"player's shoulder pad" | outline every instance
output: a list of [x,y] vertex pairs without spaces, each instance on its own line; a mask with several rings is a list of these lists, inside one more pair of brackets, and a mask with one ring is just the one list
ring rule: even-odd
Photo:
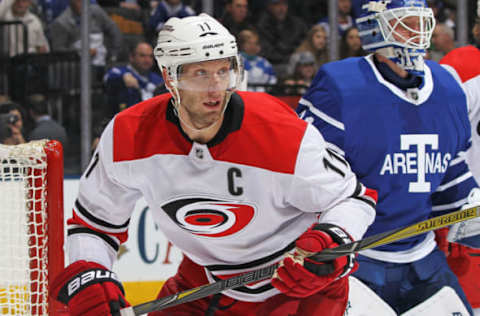
[[294,110],[287,104],[278,98],[271,95],[267,93],[261,92],[237,91],[236,93],[241,97],[243,101],[246,106],[246,110],[254,109],[258,106],[258,110],[266,111],[270,111],[274,113],[285,113],[286,115],[290,115],[297,116]]
[[446,93],[450,95],[458,95],[460,96],[464,94],[464,90],[462,86],[460,75],[456,69],[447,64],[440,64],[434,61],[430,60],[426,60],[425,63],[431,70],[435,85],[434,89],[440,89]]
[[[246,163],[252,165],[256,165],[273,170],[288,173],[292,173],[295,167],[296,158],[299,151],[307,130],[308,123],[300,119],[293,110],[287,104],[276,98],[265,93],[257,92],[238,92],[238,96],[242,99],[244,106],[244,114],[242,124],[240,130],[236,132],[235,140],[236,148],[248,148],[255,147],[257,153],[261,153],[261,161],[256,159],[254,163]],[[282,160],[277,158],[282,156]]]
[[[300,102],[303,107],[310,108],[314,113],[316,108],[329,117],[340,122],[344,121],[343,113],[349,113],[348,107],[357,107],[359,102],[368,99],[369,95],[369,82],[376,80],[372,69],[367,60],[363,58],[356,57],[328,63],[323,65],[318,72],[310,87]],[[302,111],[301,106],[296,111]]]
[[454,49],[444,56],[440,61],[441,64],[445,64],[449,65],[455,69],[458,73],[463,83],[464,82],[476,76],[480,75],[480,64],[478,63],[464,62],[469,61],[478,60],[480,57],[480,49],[472,45],[468,45]]
[[357,89],[355,88],[365,89],[366,74],[371,73],[370,66],[364,57],[352,57],[324,64],[319,71],[323,76],[327,76],[331,82],[340,88]]
[[113,143],[114,161],[128,160],[143,154],[138,153],[139,148],[146,148],[150,142],[161,143],[163,137],[167,138],[166,131],[167,126],[166,121],[166,112],[169,101],[171,97],[170,93],[166,93],[144,101],[137,104],[117,114],[114,119],[113,132]]

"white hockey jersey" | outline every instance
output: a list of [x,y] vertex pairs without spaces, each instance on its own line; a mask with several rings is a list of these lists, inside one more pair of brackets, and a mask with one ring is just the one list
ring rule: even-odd
[[[80,181],[79,195],[74,208],[73,218],[69,220],[68,239],[70,261],[89,260],[111,267],[120,243],[127,239],[129,218],[139,197],[144,196],[156,222],[166,237],[196,263],[203,266],[209,280],[213,281],[216,276],[245,272],[278,262],[289,251],[293,249],[295,240],[315,221],[328,222],[344,227],[356,240],[360,238],[374,219],[375,191],[366,188],[358,182],[345,160],[326,148],[323,138],[313,126],[299,119],[289,107],[276,99],[263,93],[240,92],[233,95],[226,111],[222,127],[213,140],[206,144],[192,142],[181,130],[168,93],[146,101],[118,114],[105,130],[93,159]],[[250,301],[262,301],[279,292],[266,281],[224,293],[236,299]]]
[[459,76],[459,80],[464,83],[463,85],[467,98],[469,109],[469,117],[471,124],[472,145],[467,152],[466,158],[470,168],[477,182],[480,183],[480,162],[478,158],[480,155],[480,49],[474,46],[470,45],[455,49],[445,56],[440,62],[451,72]]

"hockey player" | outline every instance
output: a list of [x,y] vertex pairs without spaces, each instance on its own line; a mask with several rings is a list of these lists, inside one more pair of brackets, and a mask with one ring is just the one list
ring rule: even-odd
[[[362,1],[362,14],[357,20],[363,48],[373,53],[365,57],[351,58],[327,64],[320,69],[310,88],[300,101],[297,111],[302,118],[314,124],[321,132],[331,150],[342,154],[350,164],[362,183],[377,190],[379,195],[376,219],[367,231],[366,236],[404,226],[467,206],[480,204],[480,191],[464,159],[464,153],[470,146],[470,129],[464,92],[454,77],[437,63],[422,60],[429,45],[435,22],[432,11],[423,0]],[[354,275],[386,303],[384,311],[365,311],[373,315],[464,315],[471,314],[472,310],[454,274],[449,268],[444,254],[437,247],[431,232],[362,252],[358,259],[361,267]],[[365,315],[355,310],[362,307],[352,305],[347,315]],[[475,222],[470,221],[462,224],[472,227]]]
[[91,163],[81,179],[78,197],[68,229],[68,251],[71,264],[57,277],[51,295],[68,305],[71,315],[93,316],[118,314],[118,310],[127,305],[121,285],[110,272],[120,244],[127,239],[129,219],[137,199],[143,194],[158,225],[169,240],[182,250],[185,255],[176,275],[166,281],[158,297],[163,297],[223,278],[280,262],[274,279],[226,291],[221,295],[199,300],[157,312],[151,315],[248,315],[317,315],[329,310],[329,315],[342,316],[347,302],[348,288],[347,276],[355,269],[354,256],[347,256],[325,263],[304,259],[299,250],[315,252],[360,238],[373,221],[375,214],[376,192],[361,185],[343,158],[328,150],[320,133],[312,126],[299,119],[288,106],[265,94],[234,91],[240,80],[240,67],[235,39],[222,25],[206,14],[193,17],[170,18],[160,32],[154,54],[170,93],[145,101],[118,114],[105,129]]
[[[445,64],[447,68],[451,66],[464,84],[464,88],[466,92],[470,107],[469,114],[471,124],[472,146],[467,153],[466,158],[469,166],[477,182],[480,182],[480,166],[478,157],[480,153],[480,16],[478,16],[472,31],[474,38],[475,44],[462,47],[453,50],[440,60],[440,64]],[[480,250],[469,247],[469,243],[464,241],[464,245],[457,243],[452,243],[444,247],[445,251],[448,255],[448,261],[451,268],[457,276],[476,315],[480,315]],[[449,235],[450,239],[454,238],[455,232],[453,229]],[[480,12],[480,0],[477,9]],[[445,238],[441,240],[445,243]],[[470,244],[470,246],[480,246]],[[475,242],[473,239],[470,243]]]

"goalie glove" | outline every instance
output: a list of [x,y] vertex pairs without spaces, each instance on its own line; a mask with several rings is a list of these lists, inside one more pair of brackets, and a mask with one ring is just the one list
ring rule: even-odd
[[115,274],[96,262],[77,261],[70,265],[61,273],[56,277],[52,285],[51,296],[69,307],[69,316],[120,316],[120,309],[131,305],[125,300],[123,287],[117,279]]
[[357,269],[358,265],[355,261],[355,254],[340,257],[330,261],[323,262],[319,262],[309,259],[307,256],[327,248],[333,248],[339,245],[352,242],[352,240],[346,232],[337,225],[325,224],[314,224],[304,233],[300,236],[296,242],[296,253],[287,255],[282,261],[276,271],[271,281],[272,285],[288,296],[303,298],[314,294],[324,289],[333,282],[352,273]]
[[[457,223],[451,226],[448,234],[446,239],[450,242],[454,242],[474,248],[480,248],[480,218],[478,217],[464,222]],[[467,203],[460,209],[466,209],[477,206],[480,206],[480,188],[473,188],[469,194],[467,199]]]

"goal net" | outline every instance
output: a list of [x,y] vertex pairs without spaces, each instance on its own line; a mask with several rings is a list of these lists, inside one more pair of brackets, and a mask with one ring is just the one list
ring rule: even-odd
[[48,294],[49,284],[57,273],[64,267],[64,258],[63,245],[64,241],[63,218],[63,154],[60,142],[44,140],[14,146],[0,145],[0,315],[61,315],[59,306],[53,302],[49,302]]

